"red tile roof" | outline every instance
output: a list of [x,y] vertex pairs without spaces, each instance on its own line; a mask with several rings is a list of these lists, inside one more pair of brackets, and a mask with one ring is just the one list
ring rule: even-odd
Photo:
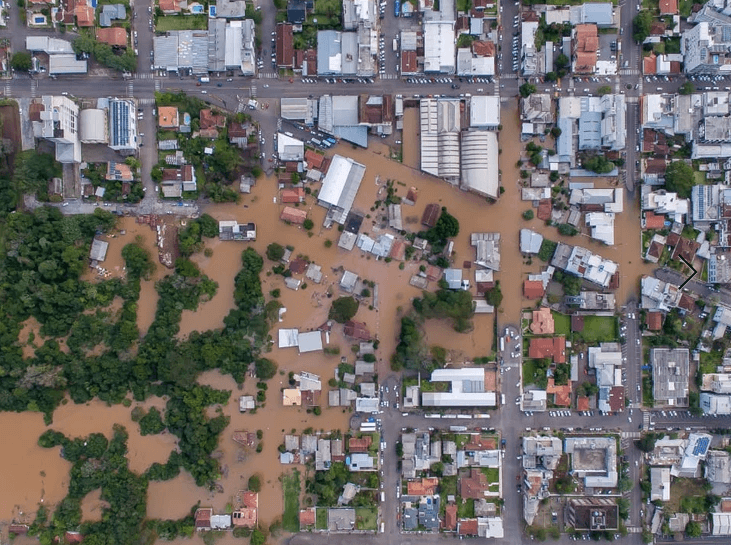
[[658,331],[662,329],[663,318],[663,314],[660,312],[648,312],[646,318],[646,323],[649,330],[654,331]]
[[495,57],[495,44],[490,41],[475,41],[472,45],[472,51],[476,56],[491,57]]
[[159,5],[160,9],[164,12],[180,12],[181,10],[180,4],[179,0],[159,0]]
[[401,58],[401,74],[411,74],[416,73],[417,69],[417,56],[416,51],[402,51]]
[[523,284],[523,294],[525,298],[530,299],[538,299],[542,298],[545,290],[542,281],[537,281],[525,280]]
[[659,0],[659,7],[660,15],[668,14],[673,15],[678,14],[678,4],[677,0]]
[[480,469],[472,468],[469,476],[461,477],[458,482],[459,495],[464,499],[481,499],[485,497],[485,492],[488,490],[489,484],[485,475]]
[[656,230],[664,228],[665,217],[662,215],[658,215],[648,210],[645,214],[645,223],[646,229],[654,229]]
[[94,10],[91,6],[84,4],[78,4],[75,8],[74,13],[77,19],[77,25],[80,27],[90,27],[94,25]]
[[280,67],[284,67],[289,68],[293,67],[294,63],[293,30],[293,25],[289,23],[278,23],[276,29],[276,64]]
[[313,506],[312,508],[300,510],[299,515],[299,520],[300,526],[310,526],[315,524],[316,520],[316,514],[315,509]]
[[444,528],[447,530],[455,530],[457,525],[457,508],[456,504],[450,504],[446,506],[445,513],[445,519]]
[[298,203],[303,201],[305,196],[305,190],[301,187],[294,188],[286,188],[281,191],[280,200],[283,203]]
[[212,109],[202,109],[200,112],[200,129],[220,128],[224,128],[226,125],[226,119],[224,115],[217,114],[213,114]]
[[313,150],[306,150],[304,158],[309,168],[320,169],[323,165],[325,156]]
[[299,210],[292,207],[285,207],[280,215],[280,220],[287,221],[294,224],[302,224],[307,217],[307,213],[303,210]]
[[554,394],[554,403],[556,406],[567,407],[571,407],[571,398],[572,386],[570,381],[565,385],[561,385],[559,386],[555,385],[554,378],[552,377],[548,379],[546,391],[547,394]]
[[441,207],[437,203],[432,203],[427,205],[423,214],[421,220],[422,225],[429,227],[434,227],[439,217],[441,211]]
[[359,322],[351,320],[344,323],[344,333],[346,336],[365,341],[369,341],[372,337],[369,331],[365,322]]
[[111,27],[109,28],[101,28],[97,30],[97,40],[112,46],[127,47],[127,33],[125,29],[121,27]]
[[597,26],[592,24],[580,24],[575,27],[576,31],[576,51],[575,72],[593,72],[595,68],[597,60],[598,40],[598,35]]
[[589,410],[590,405],[589,402],[589,398],[585,396],[579,396],[577,399],[577,410],[580,411],[585,411]]
[[649,75],[656,74],[656,55],[653,53],[643,58],[643,73]]
[[463,519],[459,521],[458,530],[458,535],[477,535],[478,524],[477,519]]
[[198,508],[195,513],[195,524],[196,528],[209,528],[211,519],[213,512],[213,508]]
[[439,479],[435,477],[423,478],[419,481],[409,481],[407,484],[407,492],[409,496],[430,496],[435,494],[439,483]]
[[529,347],[529,358],[538,359],[550,357],[554,363],[565,363],[565,337],[561,336],[555,337],[532,338]]
[[349,452],[362,453],[367,452],[369,447],[372,442],[372,438],[369,436],[365,436],[361,438],[350,437],[348,441],[348,448]]
[[615,386],[610,389],[609,398],[609,402],[610,408],[612,412],[620,412],[624,409],[625,405],[625,388],[622,386]]
[[539,219],[545,221],[551,219],[552,204],[550,199],[544,199],[539,201],[538,209],[536,214]]

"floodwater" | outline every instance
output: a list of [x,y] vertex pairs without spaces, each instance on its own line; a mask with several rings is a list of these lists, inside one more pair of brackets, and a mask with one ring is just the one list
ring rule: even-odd
[[[215,218],[257,223],[258,239],[252,243],[205,241],[214,254],[209,259],[201,253],[193,257],[204,273],[220,284],[216,296],[193,312],[184,311],[179,335],[182,339],[193,331],[221,327],[225,316],[233,306],[234,278],[241,266],[240,253],[250,244],[263,256],[267,245],[273,242],[294,247],[293,257],[302,256],[322,266],[323,280],[319,285],[295,275],[308,284],[297,291],[286,289],[281,276],[270,273],[274,264],[266,259],[261,285],[267,301],[271,290],[280,289],[280,301],[287,310],[270,332],[276,341],[278,328],[315,329],[326,321],[331,299],[344,294],[338,284],[343,268],[378,284],[378,306],[369,310],[372,298],[360,307],[356,319],[366,322],[372,334],[380,340],[377,369],[382,380],[390,372],[388,361],[398,341],[400,317],[410,310],[412,299],[421,293],[407,283],[418,270],[419,262],[407,262],[401,270],[397,261],[387,263],[355,250],[350,253],[337,248],[338,230],[321,228],[325,212],[310,196],[303,205],[316,225],[310,237],[303,228],[279,222],[278,184],[274,178],[263,178],[239,204],[211,205],[204,210]],[[342,143],[333,150],[366,165],[366,173],[353,208],[372,217],[365,218],[361,231],[377,237],[381,231],[380,211],[371,211],[375,201],[385,197],[385,180],[394,180],[398,195],[404,196],[411,185],[419,191],[416,206],[403,205],[404,228],[416,231],[421,229],[419,221],[427,203],[440,203],[460,220],[460,233],[454,242],[453,264],[457,267],[474,259],[474,250],[469,243],[470,232],[501,232],[501,272],[494,276],[501,284],[504,300],[496,318],[503,323],[518,323],[521,307],[534,305],[522,299],[522,280],[546,266],[535,257],[529,265],[518,250],[519,229],[529,227],[551,239],[579,244],[619,263],[622,277],[616,300],[622,305],[635,292],[638,278],[652,269],[640,259],[639,210],[637,199],[625,202],[625,212],[616,218],[614,247],[603,246],[583,235],[564,239],[540,220],[524,221],[520,214],[531,205],[520,200],[520,174],[515,165],[521,151],[516,99],[503,103],[500,164],[505,192],[495,205],[476,195],[464,192],[407,165],[418,165],[418,148],[406,147],[404,165],[388,159],[389,149],[378,141],[365,151]],[[187,472],[170,482],[149,484],[148,515],[155,518],[183,517],[197,501],[221,511],[253,473],[261,473],[260,518],[265,525],[282,514],[281,473],[289,468],[279,465],[277,448],[284,434],[309,428],[329,430],[347,428],[350,413],[340,408],[327,409],[327,380],[332,377],[342,355],[353,361],[352,341],[344,338],[337,323],[329,337],[329,346],[341,348],[339,356],[316,353],[299,355],[294,348],[280,350],[274,345],[266,356],[276,361],[281,372],[270,380],[266,404],[254,414],[238,413],[238,395],[255,393],[255,379],[249,378],[241,391],[231,378],[214,371],[202,374],[198,382],[233,391],[230,401],[221,411],[232,418],[230,426],[222,433],[217,453],[224,471],[219,483],[224,493],[211,493],[197,486]],[[65,495],[69,465],[54,452],[39,448],[35,440],[46,429],[39,414],[0,414],[3,427],[17,429],[15,449],[4,452],[0,469],[0,482],[9,482],[16,494],[0,499],[0,520],[7,520],[22,509],[33,510],[40,499],[53,503]],[[56,411],[53,428],[75,436],[97,431],[110,435],[113,422],[125,423],[130,433],[130,467],[140,473],[154,461],[164,462],[176,444],[173,435],[139,437],[137,425],[129,420],[131,408],[109,407],[97,402],[82,406],[69,404]],[[473,333],[456,334],[448,322],[432,320],[425,324],[425,344],[446,347],[450,360],[457,363],[490,354],[492,345],[493,315],[476,315]],[[323,381],[322,416],[309,415],[303,408],[281,406],[280,389],[286,386],[288,371],[318,373]],[[146,225],[136,224],[133,218],[122,218],[119,225],[128,234],[110,239],[109,255],[103,266],[114,274],[123,274],[121,248],[139,233],[155,256],[155,233]],[[168,272],[159,264],[153,280],[143,282],[137,323],[144,334],[154,318],[157,300],[153,282]],[[263,453],[245,452],[230,438],[235,430],[263,430]],[[407,127],[415,118],[415,109],[406,109]],[[473,279],[473,268],[464,270],[466,277]]]

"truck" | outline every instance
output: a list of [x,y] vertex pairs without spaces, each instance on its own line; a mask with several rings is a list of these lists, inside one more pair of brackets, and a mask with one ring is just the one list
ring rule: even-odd
[[500,351],[503,352],[504,352],[505,348],[505,341],[504,337],[500,337]]
[[501,404],[504,405],[506,404],[505,398],[505,394],[501,394]]
[[395,53],[398,49],[398,41],[395,37],[393,40],[393,50]]
[[380,533],[384,533],[385,531],[385,523],[383,522],[381,522],[380,529]]
[[199,78],[199,82],[202,83],[208,83],[210,82],[210,78],[206,76],[202,76]]
[[383,492],[381,492],[381,502],[384,503],[385,501],[385,493]]

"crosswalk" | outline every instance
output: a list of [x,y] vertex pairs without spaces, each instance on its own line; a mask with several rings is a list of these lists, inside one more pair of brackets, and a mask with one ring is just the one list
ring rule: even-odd
[[127,84],[127,95],[129,98],[133,98],[134,94],[134,85],[132,81],[128,81]]
[[633,76],[640,75],[640,71],[637,69],[623,69],[619,71],[619,72],[621,76]]
[[140,98],[137,100],[140,105],[155,105],[156,101],[155,98]]
[[12,95],[12,89],[10,80],[6,80],[5,82],[4,89],[4,95],[7,97]]
[[391,74],[383,73],[385,74],[380,74],[380,79],[385,80],[392,80],[397,79],[399,78],[398,74]]
[[134,79],[153,79],[155,74],[152,72],[141,73],[138,72],[134,74]]
[[260,79],[276,79],[278,78],[278,74],[273,72],[259,72],[256,76]]
[[157,79],[155,79],[154,83],[155,87],[155,91],[158,92],[161,90],[162,84],[161,80]]
[[621,438],[624,439],[637,439],[641,437],[641,433],[638,431],[622,431],[621,434]]
[[37,80],[31,78],[30,83],[30,94],[31,98],[36,98],[37,96]]
[[253,82],[252,81],[250,94],[251,98],[256,98],[257,94],[257,88],[255,83]]

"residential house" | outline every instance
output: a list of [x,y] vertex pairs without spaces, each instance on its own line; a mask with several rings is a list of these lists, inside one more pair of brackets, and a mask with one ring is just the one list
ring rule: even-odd
[[114,47],[127,47],[128,42],[127,31],[121,27],[115,27],[111,28],[99,28],[96,32],[97,41],[107,44]]
[[184,192],[193,192],[197,190],[197,185],[195,171],[192,165],[185,165],[176,169],[163,169],[162,173],[161,190],[164,197],[181,198]]
[[557,364],[566,362],[565,347],[566,345],[564,336],[558,336],[554,337],[530,338],[529,351],[528,357],[534,359],[551,358],[553,362]]
[[531,332],[536,335],[549,335],[554,333],[555,327],[554,319],[551,311],[549,307],[541,307],[537,310],[532,311],[532,321],[530,327]]
[[180,124],[178,108],[173,106],[162,106],[158,108],[158,125],[160,129],[177,130]]
[[280,220],[293,224],[298,225],[302,225],[307,217],[307,213],[306,211],[287,206],[283,210],[280,215]]

